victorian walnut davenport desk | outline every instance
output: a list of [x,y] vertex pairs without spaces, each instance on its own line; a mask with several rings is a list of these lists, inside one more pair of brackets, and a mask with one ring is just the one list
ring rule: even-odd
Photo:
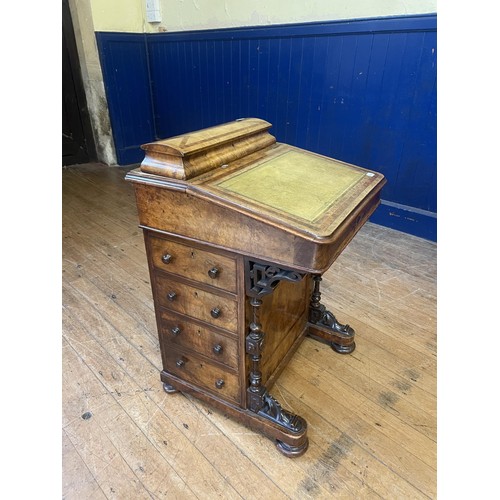
[[321,302],[320,277],[331,265],[379,204],[381,187],[386,183],[383,175],[280,143],[268,132],[272,125],[260,119],[249,118],[141,146],[147,152],[140,168],[130,171],[125,178],[134,183],[140,226],[144,232],[163,367],[161,377],[165,391],[190,393],[220,409],[250,428],[275,440],[279,450],[288,457],[299,456],[306,451],[308,444],[306,420],[282,407],[270,394],[271,387],[306,335],[330,345],[340,354],[354,351],[354,330],[347,325],[340,324]]

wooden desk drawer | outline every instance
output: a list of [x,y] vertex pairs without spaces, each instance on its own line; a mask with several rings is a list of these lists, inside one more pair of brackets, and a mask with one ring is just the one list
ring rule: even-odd
[[159,269],[219,288],[235,293],[236,291],[236,263],[233,259],[204,250],[160,238],[150,236],[151,257],[154,266]]
[[236,301],[207,292],[166,277],[157,275],[155,279],[156,283],[157,299],[161,306],[169,309],[201,320],[232,332],[237,332],[237,305]]
[[229,372],[219,367],[204,361],[181,350],[170,349],[165,354],[166,365],[164,369],[180,378],[200,387],[204,388],[222,398],[226,398],[239,403],[241,399],[239,382],[237,374]]
[[237,342],[235,338],[230,338],[208,329],[197,325],[191,322],[186,318],[178,315],[166,310],[162,309],[160,313],[161,317],[161,324],[160,329],[162,338],[169,344],[194,351],[214,360],[236,369],[238,365],[237,348]]

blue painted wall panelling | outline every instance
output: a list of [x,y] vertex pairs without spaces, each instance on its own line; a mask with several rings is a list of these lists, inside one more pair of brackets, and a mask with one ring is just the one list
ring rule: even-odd
[[[115,44],[117,34],[98,34],[110,101],[115,139],[123,151],[133,151],[141,143],[190,131],[248,116],[260,117],[273,123],[272,132],[278,140],[384,173],[388,180],[382,198],[391,204],[380,208],[373,219],[380,223],[435,240],[436,184],[436,16],[409,17],[176,33],[137,35],[144,45],[142,50],[123,43]],[[129,74],[140,70],[143,74],[127,81],[127,67]],[[129,95],[135,95],[135,104],[127,101]]]
[[118,163],[122,165],[130,164],[142,161],[144,155],[139,146],[155,138],[155,126],[153,116],[149,73],[148,66],[147,47],[144,35],[136,34],[110,33],[97,33],[97,39],[103,75]]

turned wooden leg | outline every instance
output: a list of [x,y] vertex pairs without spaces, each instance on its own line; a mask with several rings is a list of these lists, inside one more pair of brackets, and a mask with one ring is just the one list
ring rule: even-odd
[[252,365],[249,377],[249,386],[247,390],[247,406],[249,410],[269,421],[274,430],[270,433],[276,440],[277,449],[288,457],[297,457],[303,454],[308,448],[307,423],[303,418],[284,409],[269,393],[265,387],[261,385],[262,375],[260,369],[264,340],[264,336],[259,319],[259,309],[263,301],[257,297],[251,297],[250,302],[253,312],[253,317],[246,340],[246,352],[250,357]]
[[320,283],[322,279],[320,275],[313,276],[314,288],[311,298],[308,327],[309,329],[308,335],[314,339],[329,345],[337,352],[343,354],[348,354],[354,351],[355,347],[354,337],[356,332],[348,325],[344,325],[338,322],[335,316],[329,311],[321,303]]

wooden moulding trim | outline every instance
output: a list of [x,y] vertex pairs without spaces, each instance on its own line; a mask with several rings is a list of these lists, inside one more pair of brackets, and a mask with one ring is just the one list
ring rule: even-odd
[[140,169],[134,169],[126,174],[125,180],[130,181],[134,183],[154,186],[171,190],[177,191],[181,191],[185,192],[187,185],[183,182],[179,180],[173,181],[165,177],[161,177],[157,175],[149,174],[140,171]]

